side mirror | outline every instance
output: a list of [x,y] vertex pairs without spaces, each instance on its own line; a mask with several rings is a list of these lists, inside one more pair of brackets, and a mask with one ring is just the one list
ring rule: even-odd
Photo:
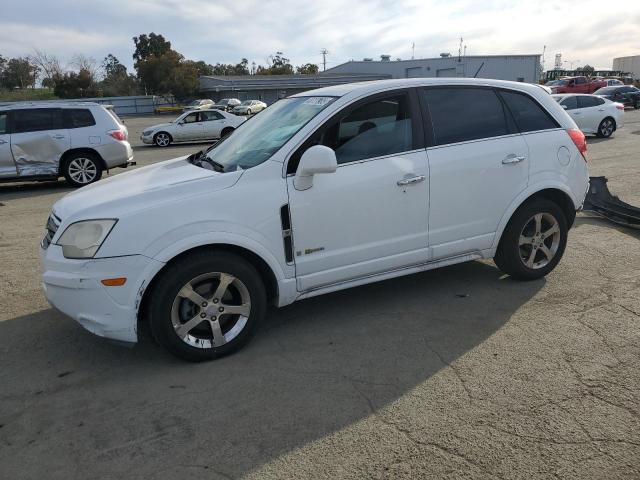
[[565,104],[563,104],[561,105],[564,110],[567,110],[568,108],[569,107]]
[[317,174],[330,173],[334,173],[337,168],[337,162],[335,153],[331,148],[321,145],[314,145],[307,149],[302,155],[294,180],[294,185],[297,190],[306,190],[312,187],[313,183],[313,176]]

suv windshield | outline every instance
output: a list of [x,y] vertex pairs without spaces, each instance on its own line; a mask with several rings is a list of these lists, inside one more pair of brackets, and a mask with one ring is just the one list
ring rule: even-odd
[[308,122],[335,100],[335,97],[321,97],[295,97],[282,99],[263,111],[259,115],[244,123],[231,135],[225,138],[214,146],[206,155],[206,159],[228,171],[251,168],[260,164],[267,160]]

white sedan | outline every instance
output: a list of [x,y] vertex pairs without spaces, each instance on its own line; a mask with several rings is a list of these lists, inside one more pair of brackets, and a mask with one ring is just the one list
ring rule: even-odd
[[144,144],[154,144],[161,147],[165,147],[176,142],[184,142],[217,140],[229,134],[246,119],[233,114],[218,110],[206,110],[185,112],[172,122],[156,125],[145,129],[140,137]]
[[552,96],[567,112],[576,123],[583,133],[595,135],[606,138],[611,136],[615,130],[623,126],[624,109],[624,105],[620,103],[611,101],[596,95],[580,94],[558,94]]
[[267,104],[259,100],[245,100],[239,105],[233,108],[233,113],[241,115],[251,115],[259,112],[267,108]]

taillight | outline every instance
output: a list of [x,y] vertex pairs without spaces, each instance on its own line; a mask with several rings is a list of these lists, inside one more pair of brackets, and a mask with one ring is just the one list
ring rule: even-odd
[[124,141],[126,140],[126,136],[124,132],[123,131],[118,129],[119,130],[112,130],[107,132],[110,136],[116,140],[120,141]]
[[624,111],[625,108],[623,104],[619,103],[615,103],[615,107],[619,110],[620,110]]
[[587,145],[586,142],[586,138],[583,132],[578,129],[568,129],[567,132],[570,137],[577,148],[583,157],[586,162]]

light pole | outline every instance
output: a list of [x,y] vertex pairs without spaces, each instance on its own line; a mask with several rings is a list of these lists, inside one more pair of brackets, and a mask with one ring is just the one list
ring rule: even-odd
[[572,61],[567,60],[562,63],[568,63],[570,66],[569,70],[573,70],[573,65],[574,63],[578,63],[580,62],[579,58],[578,60],[570,60]]

